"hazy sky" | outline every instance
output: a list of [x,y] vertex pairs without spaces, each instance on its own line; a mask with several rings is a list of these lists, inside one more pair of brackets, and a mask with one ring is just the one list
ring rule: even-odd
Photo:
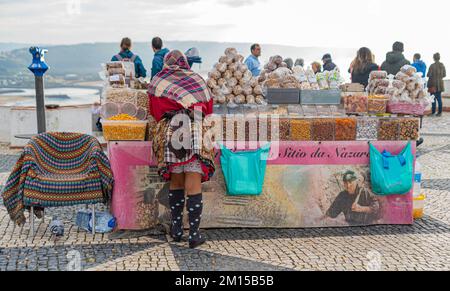
[[450,22],[447,21],[450,5],[448,1],[436,0],[326,0],[304,1],[282,0],[124,0],[104,0],[0,0],[0,42],[14,42],[60,44],[115,41],[126,35],[137,41],[150,41],[153,36],[157,35],[170,40],[201,40],[270,43],[303,46],[350,47],[368,46],[380,55],[385,53],[396,39],[405,42],[408,57],[417,51],[429,56],[437,50],[450,57],[450,42],[447,38]]

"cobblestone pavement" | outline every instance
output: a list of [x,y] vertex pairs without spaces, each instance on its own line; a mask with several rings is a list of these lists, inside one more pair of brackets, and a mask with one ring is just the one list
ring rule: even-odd
[[[80,268],[84,270],[346,270],[366,270],[372,266],[370,263],[379,261],[382,270],[450,270],[450,194],[450,113],[441,118],[426,118],[424,122],[425,144],[420,147],[418,152],[424,173],[424,191],[427,195],[426,218],[418,221],[412,226],[381,226],[358,228],[275,230],[276,229],[253,230],[209,230],[205,232],[209,240],[207,244],[196,250],[186,249],[186,243],[173,243],[163,234],[145,235],[141,233],[129,233],[111,240],[108,235],[91,235],[73,226],[73,217],[77,207],[47,211],[45,222],[37,221],[37,234],[32,238],[28,224],[20,228],[11,223],[3,206],[0,206],[0,270],[76,270]],[[17,158],[18,152],[9,150],[4,146],[0,146],[0,185],[4,184],[11,168]],[[65,221],[66,233],[62,239],[56,241],[49,235],[48,222],[53,215],[57,215]]]

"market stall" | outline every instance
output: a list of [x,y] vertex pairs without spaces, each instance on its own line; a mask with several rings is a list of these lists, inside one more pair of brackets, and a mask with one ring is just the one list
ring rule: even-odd
[[[217,155],[216,174],[212,181],[204,184],[204,210],[202,228],[229,227],[260,227],[280,228],[361,226],[383,224],[411,224],[413,220],[413,188],[398,194],[381,195],[374,193],[370,157],[374,148],[385,158],[395,157],[408,148],[415,155],[415,141],[419,139],[421,109],[429,102],[429,96],[410,67],[402,68],[402,74],[390,78],[383,72],[372,73],[368,89],[352,84],[343,85],[338,71],[317,74],[295,67],[289,71],[278,56],[271,58],[260,78],[253,78],[242,63],[242,57],[233,49],[228,49],[209,75],[208,84],[215,98],[214,114],[206,118],[205,125],[209,129],[205,140],[215,146]],[[104,105],[104,136],[109,141],[108,151],[115,178],[112,210],[120,229],[146,229],[168,221],[169,216],[166,199],[160,190],[164,184],[158,177],[150,142],[154,125],[148,125],[143,93],[139,102],[131,89],[126,87],[119,77],[119,83],[112,82],[106,92],[108,102]],[[264,164],[260,193],[255,193],[230,191],[229,180],[245,182],[255,180],[245,166],[238,173],[223,169],[223,149],[250,153],[270,145],[269,159]]]
[[[204,209],[202,227],[211,228],[243,227],[248,228],[285,228],[340,227],[360,225],[395,224],[413,224],[412,192],[402,195],[396,195],[385,197],[378,197],[371,193],[369,167],[369,143],[362,141],[348,142],[281,142],[278,148],[272,147],[265,178],[263,192],[259,195],[228,196],[219,158],[217,162],[217,173],[213,180],[204,185]],[[113,214],[117,219],[119,229],[144,229],[169,220],[168,206],[163,197],[159,197],[154,190],[156,170],[153,166],[155,162],[149,154],[151,147],[151,142],[118,142],[111,144],[109,152],[115,177],[115,188],[113,196]],[[373,208],[373,213],[357,215],[351,212],[352,205],[342,198],[347,196],[343,180],[345,175],[351,172],[355,174],[358,191],[358,203],[362,206]],[[394,141],[392,142],[374,142],[378,149],[386,149],[397,155],[404,147],[406,142]]]

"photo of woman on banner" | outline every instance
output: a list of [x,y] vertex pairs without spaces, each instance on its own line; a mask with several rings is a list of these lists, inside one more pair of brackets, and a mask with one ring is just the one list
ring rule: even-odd
[[363,185],[359,183],[358,178],[355,172],[348,170],[343,176],[344,191],[341,192],[336,198],[326,213],[326,217],[336,219],[339,215],[344,214],[346,222],[350,225],[369,225],[373,223],[378,219],[380,211],[380,204],[376,197],[369,192]]

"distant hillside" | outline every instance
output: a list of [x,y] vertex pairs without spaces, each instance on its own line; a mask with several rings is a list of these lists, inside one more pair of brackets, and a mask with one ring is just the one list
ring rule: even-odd
[[16,43],[0,43],[0,52],[9,51],[17,49],[26,48],[30,47],[30,44]]
[[[90,76],[96,79],[98,73],[101,69],[101,64],[110,60],[113,55],[117,53],[119,49],[117,43],[94,43],[90,44],[66,45],[51,46],[46,47],[49,51],[46,57],[47,62],[50,66],[49,75],[54,76],[64,76],[68,74],[75,74],[79,76]],[[192,47],[198,47],[204,62],[199,70],[206,73],[214,64],[227,47],[233,47],[237,48],[239,52],[245,56],[249,54],[250,43],[229,43],[207,42],[185,41],[170,41],[165,43],[165,46],[171,49],[178,49],[185,51]],[[277,54],[287,57],[295,58],[302,57],[309,63],[316,60],[320,60],[322,55],[327,52],[332,53],[335,58],[340,59],[348,59],[354,56],[356,50],[352,49],[332,49],[308,47],[299,47],[275,45],[263,45],[263,61],[265,61],[271,56]],[[10,50],[1,52],[2,48],[18,46],[13,44],[0,44],[0,76],[5,77],[19,74],[29,74],[26,68],[31,63],[31,56],[28,51],[28,47]],[[133,51],[141,56],[147,69],[151,70],[151,61],[154,55],[149,43],[135,43]],[[342,66],[348,66],[348,64],[342,64]]]

